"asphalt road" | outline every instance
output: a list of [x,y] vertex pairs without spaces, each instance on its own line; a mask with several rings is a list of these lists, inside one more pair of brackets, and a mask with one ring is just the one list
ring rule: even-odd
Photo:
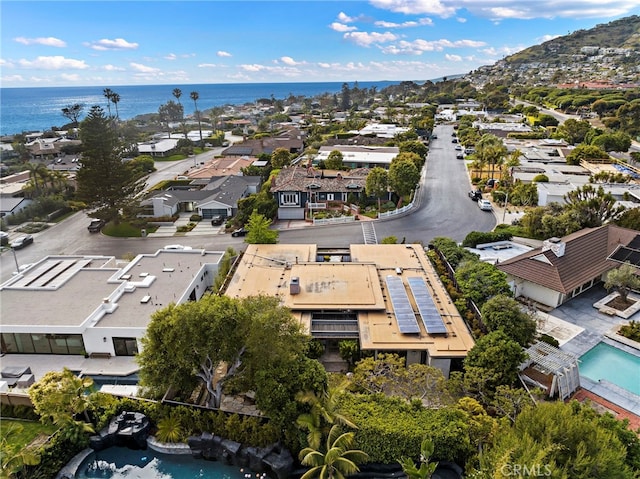
[[[479,210],[476,203],[470,200],[467,193],[471,188],[464,161],[456,159],[455,144],[451,143],[452,125],[438,125],[433,132],[439,137],[432,141],[428,158],[420,184],[416,207],[404,216],[373,222],[378,240],[392,235],[410,242],[420,241],[425,245],[435,237],[447,237],[461,242],[470,231],[490,231],[496,226],[495,214]],[[170,243],[178,243],[198,248],[223,251],[230,246],[238,250],[244,247],[243,238],[233,238],[229,235],[175,237],[171,238],[114,238],[87,232],[89,219],[85,213],[80,212],[40,233],[35,234],[35,243],[15,252],[15,258],[11,250],[4,251],[0,257],[0,281],[5,282],[16,269],[16,261],[21,265],[38,261],[48,255],[106,255],[121,258],[142,253],[151,253]],[[322,247],[347,247],[351,244],[364,243],[361,223],[356,222],[352,224],[285,229],[281,229],[279,242],[283,244],[315,243]],[[184,172],[195,161],[191,158],[178,163],[159,163],[159,170],[150,181],[154,183],[166,177],[171,178]]]

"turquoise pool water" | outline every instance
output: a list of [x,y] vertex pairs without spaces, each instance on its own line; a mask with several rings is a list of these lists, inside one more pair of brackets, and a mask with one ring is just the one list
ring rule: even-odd
[[91,453],[79,467],[76,474],[76,479],[93,479],[97,478],[108,479],[232,479],[244,479],[262,477],[254,473],[248,474],[240,468],[226,465],[219,462],[195,459],[188,455],[169,455],[157,453],[151,450],[135,450],[119,447],[113,447],[97,452]]
[[608,381],[637,395],[640,395],[640,357],[635,356],[617,348],[601,342],[582,356],[581,356],[579,365],[580,375],[584,376],[596,382],[601,379]]

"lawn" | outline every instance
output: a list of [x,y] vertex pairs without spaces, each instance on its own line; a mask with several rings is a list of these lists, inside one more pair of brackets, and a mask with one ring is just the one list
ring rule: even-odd
[[[8,439],[9,444],[18,446],[22,448],[31,443],[38,435],[42,434],[46,436],[49,436],[58,429],[53,425],[44,425],[40,422],[26,421],[2,418],[0,425],[0,436]],[[7,432],[17,426],[22,426],[21,430],[7,436]]]
[[[102,233],[108,236],[117,237],[142,237],[141,228],[126,222],[121,222],[116,225],[116,224],[110,222],[102,229]],[[155,226],[149,226],[145,228],[147,233],[153,232],[158,228]]]

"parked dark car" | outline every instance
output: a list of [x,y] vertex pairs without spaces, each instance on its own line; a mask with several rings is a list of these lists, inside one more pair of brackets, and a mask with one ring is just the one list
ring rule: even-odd
[[456,159],[464,159],[464,155],[462,153],[458,153],[456,156]]
[[234,230],[232,233],[232,237],[237,237],[246,236],[248,232],[245,228],[241,228]]
[[451,142],[454,143],[458,143],[458,139],[456,138],[452,138]]
[[482,199],[482,191],[480,190],[472,190],[470,191],[469,191],[468,195],[473,201],[477,201],[480,199]]
[[223,216],[221,215],[216,215],[211,218],[211,225],[213,226],[217,226],[222,224],[224,220]]
[[34,242],[34,239],[32,235],[26,235],[19,237],[12,242],[11,243],[11,247],[14,249],[20,249]]
[[101,219],[92,219],[88,227],[88,231],[92,233],[99,232],[101,231],[105,224],[105,221]]

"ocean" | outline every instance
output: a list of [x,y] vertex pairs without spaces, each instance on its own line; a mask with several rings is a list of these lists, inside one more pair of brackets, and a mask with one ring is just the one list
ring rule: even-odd
[[[92,87],[49,87],[27,88],[0,88],[0,135],[8,135],[25,132],[46,130],[66,124],[70,121],[62,115],[61,109],[76,104],[84,105],[82,119],[93,105],[100,105],[108,113],[107,102],[103,92],[106,87],[120,95],[118,110],[120,119],[127,120],[142,114],[157,113],[160,106],[171,100],[176,101],[172,93],[175,87],[182,90],[180,101],[184,107],[185,115],[193,114],[195,108],[189,94],[194,91],[198,92],[198,109],[202,111],[218,106],[251,103],[260,98],[274,98],[282,101],[291,95],[298,96],[311,97],[327,93],[333,94],[341,91],[344,82],[318,82],[314,83],[199,84],[195,85],[96,86]],[[379,91],[386,87],[400,83],[391,81],[358,82],[358,88],[369,88],[376,87]],[[116,115],[114,105],[111,104],[112,114]],[[351,87],[355,86],[354,82],[346,82]]]

